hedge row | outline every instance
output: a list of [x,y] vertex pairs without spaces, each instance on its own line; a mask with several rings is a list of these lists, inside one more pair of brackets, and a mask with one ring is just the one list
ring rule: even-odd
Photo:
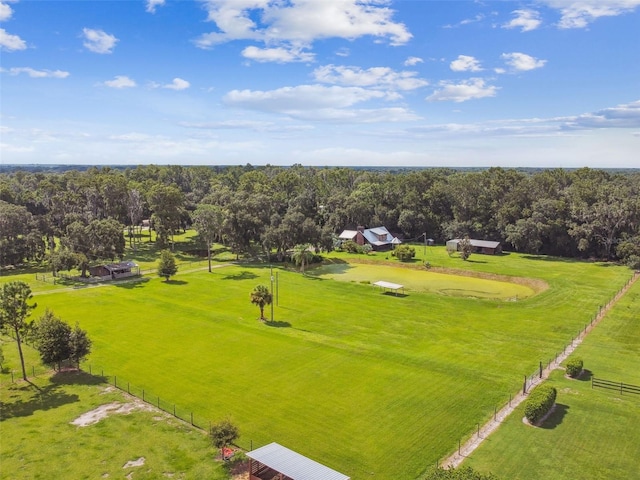
[[531,424],[535,424],[541,420],[551,409],[555,403],[557,392],[554,387],[547,385],[541,385],[532,391],[525,405],[525,416]]

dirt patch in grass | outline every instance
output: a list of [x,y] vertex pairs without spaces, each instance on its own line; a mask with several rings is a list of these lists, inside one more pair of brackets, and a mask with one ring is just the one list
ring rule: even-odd
[[110,415],[115,414],[128,414],[137,410],[152,410],[151,406],[137,399],[131,402],[125,403],[115,402],[102,405],[90,411],[83,414],[71,422],[71,424],[81,427],[85,427],[99,422]]

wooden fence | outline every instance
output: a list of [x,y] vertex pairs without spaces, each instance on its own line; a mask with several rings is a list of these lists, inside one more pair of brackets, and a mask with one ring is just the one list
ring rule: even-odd
[[598,379],[592,376],[592,388],[602,388],[607,389],[614,390],[618,391],[621,395],[625,393],[629,394],[633,394],[640,395],[640,386],[607,380],[603,379]]

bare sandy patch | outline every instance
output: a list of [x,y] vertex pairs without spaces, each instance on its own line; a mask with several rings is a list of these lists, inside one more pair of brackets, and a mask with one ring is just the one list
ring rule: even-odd
[[103,405],[83,414],[71,422],[71,424],[81,427],[85,427],[97,423],[112,414],[129,414],[136,410],[151,410],[152,407],[141,401],[137,400],[132,402],[126,403],[115,402]]
[[140,457],[139,459],[135,460],[128,461],[122,468],[125,469],[130,468],[143,466],[145,463],[145,457]]

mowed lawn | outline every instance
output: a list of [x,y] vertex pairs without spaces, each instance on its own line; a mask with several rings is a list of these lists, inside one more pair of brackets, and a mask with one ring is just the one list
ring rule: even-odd
[[[153,479],[166,478],[223,480],[229,478],[225,466],[214,460],[218,452],[204,433],[165,414],[138,408],[126,414],[112,413],[95,424],[78,426],[71,423],[84,414],[102,405],[113,403],[119,405],[131,404],[132,400],[118,390],[105,384],[97,377],[75,372],[31,378],[29,383],[22,381],[12,383],[4,377],[0,390],[2,409],[0,416],[0,429],[2,440],[0,444],[0,477],[4,479],[30,479],[34,480],[114,478]],[[127,463],[142,459],[143,465],[126,467]],[[16,357],[8,363],[19,363]]]
[[523,375],[532,373],[540,361],[551,359],[630,277],[630,270],[619,267],[513,255],[480,257],[472,268],[498,274],[539,278],[551,287],[533,298],[515,302],[461,298],[418,292],[402,297],[384,295],[365,284],[324,280],[278,269],[278,298],[273,326],[258,321],[258,309],[248,301],[254,286],[271,282],[268,267],[232,266],[180,275],[168,284],[156,278],[129,284],[38,295],[39,312],[48,307],[72,324],[78,321],[94,341],[91,365],[128,382],[213,421],[229,416],[241,429],[240,445],[246,448],[276,441],[358,479],[369,478],[414,478],[454,449],[459,439],[473,432],[476,424],[485,420],[520,387]]
[[503,479],[550,480],[572,480],[579,478],[594,480],[625,479],[638,478],[640,453],[640,395],[620,394],[615,391],[591,387],[590,376],[640,386],[640,284],[638,281],[628,293],[573,354],[583,359],[587,375],[580,380],[567,379],[561,371],[554,372],[549,381],[558,391],[556,412],[539,428],[526,427],[521,421],[524,408],[519,408],[508,421],[481,446],[465,463],[480,470],[492,471]]

